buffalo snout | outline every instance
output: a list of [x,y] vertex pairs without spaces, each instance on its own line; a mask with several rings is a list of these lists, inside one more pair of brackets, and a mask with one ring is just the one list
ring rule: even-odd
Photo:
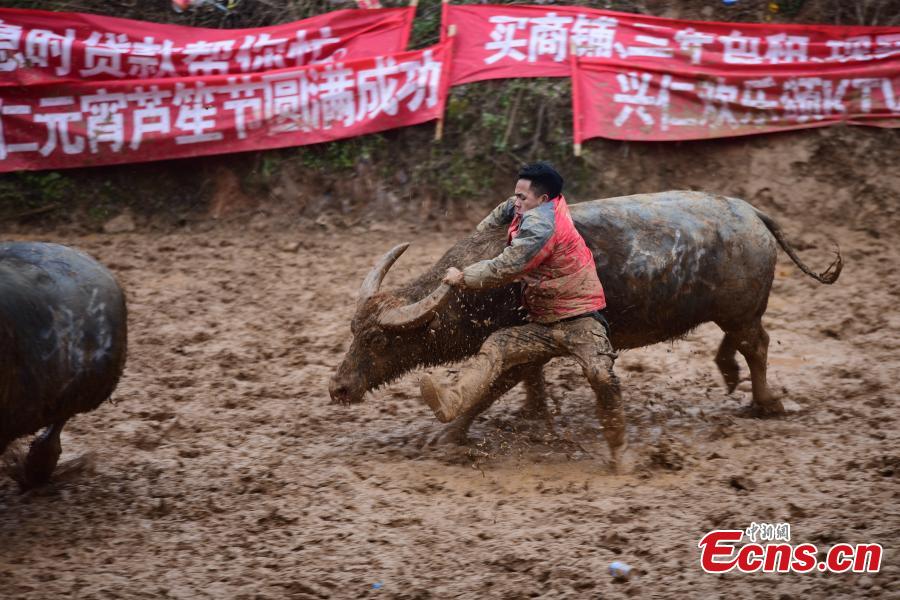
[[364,390],[359,386],[355,386],[346,380],[334,376],[330,381],[329,386],[329,393],[333,404],[357,404],[363,402]]

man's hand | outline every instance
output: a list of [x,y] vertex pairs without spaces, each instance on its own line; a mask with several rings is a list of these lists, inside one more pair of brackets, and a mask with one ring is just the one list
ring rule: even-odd
[[447,271],[442,281],[442,282],[455,287],[460,287],[464,285],[464,277],[462,271],[451,266]]

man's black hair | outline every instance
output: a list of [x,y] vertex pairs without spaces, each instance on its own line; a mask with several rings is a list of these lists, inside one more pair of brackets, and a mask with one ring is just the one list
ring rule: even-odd
[[562,177],[549,162],[539,161],[522,167],[518,173],[518,179],[524,179],[530,181],[530,185],[532,190],[539,195],[546,194],[552,199],[560,195],[562,191],[564,181]]

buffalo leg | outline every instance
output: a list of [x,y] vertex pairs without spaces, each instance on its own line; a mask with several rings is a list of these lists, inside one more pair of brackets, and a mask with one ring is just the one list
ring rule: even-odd
[[529,369],[534,369],[535,365],[527,364],[515,367],[504,373],[495,380],[481,399],[453,421],[437,436],[429,443],[433,445],[453,444],[464,445],[468,442],[468,431],[477,416],[485,411],[496,401],[522,380]]
[[53,424],[35,438],[31,445],[25,461],[24,476],[24,487],[28,488],[38,486],[48,482],[55,468],[61,453],[60,433],[66,421],[62,421]]
[[529,365],[525,371],[522,380],[525,390],[526,398],[518,412],[518,415],[526,419],[544,419],[549,417],[549,413],[547,399],[546,385],[543,373],[543,364],[538,365]]
[[754,413],[761,416],[783,415],[785,411],[780,400],[772,395],[767,383],[767,356],[769,337],[762,325],[761,319],[757,318],[749,325],[735,332],[735,336],[738,341],[737,348],[746,359],[751,373],[752,393],[753,398],[751,408]]
[[715,362],[723,377],[729,394],[733,392],[739,383],[739,367],[735,357],[738,349],[734,334],[726,331],[715,358]]

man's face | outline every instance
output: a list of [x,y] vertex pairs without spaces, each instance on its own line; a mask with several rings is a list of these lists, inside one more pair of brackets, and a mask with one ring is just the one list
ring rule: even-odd
[[515,189],[515,211],[518,216],[529,210],[536,207],[543,202],[550,200],[547,194],[537,195],[531,186],[531,181],[526,179],[519,179],[516,184]]

